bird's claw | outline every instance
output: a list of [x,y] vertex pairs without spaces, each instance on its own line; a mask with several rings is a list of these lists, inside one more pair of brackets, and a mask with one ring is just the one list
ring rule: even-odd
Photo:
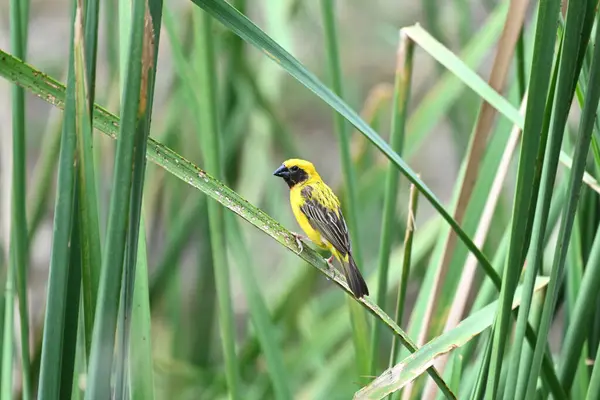
[[302,240],[306,238],[305,237],[301,235],[294,232],[291,232],[291,233],[295,239],[297,245],[299,249],[299,251],[295,253],[298,255],[302,254],[303,248]]
[[[326,262],[328,267],[328,271],[334,276],[336,271],[335,268],[332,263],[333,261],[334,256],[332,255],[328,258],[323,260]],[[330,279],[327,275],[325,279],[330,280]]]

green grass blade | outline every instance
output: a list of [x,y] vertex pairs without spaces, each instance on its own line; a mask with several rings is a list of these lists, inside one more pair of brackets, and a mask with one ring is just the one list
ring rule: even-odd
[[[585,166],[586,158],[589,148],[600,97],[600,85],[597,81],[597,72],[600,67],[600,46],[595,47],[588,89],[580,122],[575,149],[574,162],[569,179],[569,184],[567,202],[563,210],[563,214],[559,231],[558,246],[554,256],[551,274],[551,280],[548,290],[548,294],[545,300],[539,329],[538,342],[536,343],[526,396],[534,393],[541,359],[546,348],[545,343],[541,343],[541,338],[546,336],[549,330],[560,287],[559,283],[563,277],[565,258],[581,187],[581,180]],[[588,22],[591,22],[589,17],[595,9],[595,3],[591,1],[586,4],[569,4],[569,9],[567,17],[567,28],[565,32],[565,44],[569,35],[569,29],[586,29],[584,22],[570,28],[570,15],[573,15],[573,22],[577,21],[577,17],[583,19],[582,13]],[[584,30],[582,41],[583,47],[587,42]],[[600,34],[597,30],[596,37],[596,43],[600,38]],[[588,24],[587,36],[591,31],[591,24]],[[597,12],[596,21],[600,21],[600,12]],[[573,80],[573,91],[577,78],[577,74]],[[583,54],[582,47],[579,54]]]
[[[538,295],[533,297],[531,301],[530,312],[528,315],[530,324],[535,327],[537,333],[541,316],[545,292],[542,292]],[[527,384],[528,376],[527,374],[520,374],[515,383],[516,388],[510,391],[509,392],[508,379],[505,387],[504,398],[508,400],[514,399],[516,393],[520,393],[525,390]],[[531,365],[535,345],[529,344],[521,351],[521,359],[519,364],[523,371],[528,371]]]
[[[334,120],[339,144],[341,160],[341,167],[343,174],[346,197],[344,207],[347,214],[347,221],[352,243],[353,255],[359,268],[363,269],[361,247],[358,225],[358,203],[355,168],[352,162],[350,151],[350,128],[341,114],[334,112]],[[333,91],[339,98],[343,100],[342,76],[336,26],[334,4],[334,0],[321,0],[321,6],[325,35],[329,74]],[[358,376],[369,374],[369,337],[368,324],[364,312],[357,307],[353,301],[349,305],[357,365]]]
[[[167,147],[150,138],[148,143],[147,154],[148,159],[166,170],[181,180],[194,187],[199,189],[218,202],[249,222],[292,252],[297,253],[298,249],[293,235],[262,211],[251,205],[231,189]],[[65,101],[65,90],[64,86],[48,76],[0,50],[0,75],[12,81],[21,85],[46,101],[58,107],[64,107]],[[384,312],[368,298],[362,298],[359,302],[393,331],[399,338],[402,344],[412,352],[416,351],[417,347],[404,331]],[[345,281],[339,273],[332,274],[322,257],[314,251],[306,247],[299,257],[317,269],[345,291],[351,293]],[[118,118],[101,107],[96,106],[94,116],[94,127],[112,138],[117,138],[120,128],[120,122]],[[436,371],[430,371],[436,378],[441,381]]]
[[133,305],[131,319],[131,334],[128,360],[130,396],[130,400],[155,400],[154,389],[153,364],[151,338],[151,320],[148,285],[147,253],[144,218],[142,217],[140,222],[138,250],[134,292],[133,297]]
[[[221,339],[224,354],[229,395],[233,399],[241,398],[239,370],[235,349],[235,328],[231,300],[229,272],[226,250],[225,222],[222,208],[213,202],[208,202],[208,214],[215,282],[217,293]],[[200,122],[200,141],[206,168],[217,176],[222,178],[221,149],[218,119],[218,111],[216,107],[216,74],[214,60],[213,40],[211,31],[212,20],[207,13],[197,10],[194,15],[198,35],[199,59],[198,84],[205,89],[198,96],[199,113],[204,116]]]
[[471,394],[470,400],[481,400],[484,398],[486,386],[486,381],[489,375],[489,368],[493,346],[494,328],[492,325],[492,331],[486,341],[485,350],[479,357],[481,361],[478,365],[477,380]]
[[227,233],[231,244],[231,254],[238,255],[235,263],[245,285],[245,290],[250,310],[250,316],[264,355],[276,399],[292,399],[292,394],[289,384],[290,380],[283,361],[283,355],[280,348],[281,344],[277,337],[277,331],[272,321],[258,284],[249,264],[252,259],[250,252],[243,238],[238,222],[231,213],[227,213],[226,218]]
[[10,399],[12,395],[14,361],[13,357],[14,301],[15,296],[14,289],[14,278],[12,265],[12,259],[6,268],[7,272],[5,278],[6,279],[4,291],[4,305],[5,309],[4,311],[2,353],[2,361],[0,381],[0,397]]
[[[129,353],[132,312],[134,297],[140,226],[142,215],[142,209],[143,193],[146,169],[146,155],[147,140],[149,135],[151,114],[154,96],[154,87],[159,44],[162,9],[162,0],[147,1],[145,8],[144,23],[143,28],[135,27],[135,20],[132,21],[131,29],[143,29],[143,50],[141,56],[142,65],[140,87],[141,94],[135,130],[133,164],[129,209],[127,235],[127,246],[125,250],[125,257],[121,290],[121,301],[122,317],[120,321],[119,340],[121,351],[118,356],[115,391],[121,394],[123,398],[127,397],[127,391],[129,379],[127,366]],[[140,19],[136,14],[135,18]]]
[[[552,0],[540,4],[539,8],[533,59],[532,64],[532,74],[528,90],[529,95],[523,132],[512,218],[512,224],[508,257],[502,280],[503,284],[500,296],[501,300],[498,309],[494,326],[494,336],[490,361],[490,369],[487,381],[486,395],[494,397],[498,390],[498,385],[510,320],[510,303],[517,285],[519,274],[524,260],[531,229],[533,217],[529,210],[534,206],[537,195],[534,190],[534,184],[536,180],[536,160],[540,146],[540,139],[544,118],[544,112],[554,51],[554,40],[557,27],[556,18],[559,2]],[[538,171],[542,165],[537,165]]]
[[[407,117],[410,96],[414,48],[412,41],[400,30],[397,54],[390,140],[392,148],[401,155],[405,138],[405,124]],[[394,224],[394,218],[398,195],[399,175],[397,168],[390,164],[386,174],[385,190],[381,228],[381,236],[379,250],[377,297],[377,304],[384,309],[388,286],[388,274]],[[382,325],[375,321],[373,327],[371,351],[370,375],[375,375],[378,363],[379,342]],[[405,290],[398,289],[398,301],[396,307],[396,322],[401,325],[408,273],[410,263],[404,262],[402,266],[403,279],[400,281]],[[413,222],[410,218],[415,216],[413,209],[409,208],[409,220],[407,227],[405,241],[405,256],[410,257],[410,251],[407,247],[408,235],[410,231],[410,244],[412,244],[412,229],[408,230]],[[395,339],[393,339],[391,355],[391,360],[395,360]],[[411,195],[412,204],[416,205],[416,200]]]
[[[586,400],[596,400],[600,399],[600,363],[595,362],[593,367],[590,381],[590,385],[586,396]],[[596,360],[600,359],[600,347],[599,347],[595,358]]]
[[117,82],[119,74],[118,68],[119,54],[118,56],[119,30],[114,29],[114,16],[118,14],[120,19],[117,1],[112,0],[103,3],[104,7],[102,12],[105,31],[107,35],[105,42],[104,49],[106,55],[108,67],[108,76],[109,82],[113,83]]
[[119,28],[118,30],[119,36],[118,51],[119,55],[118,59],[119,63],[119,85],[121,96],[121,105],[124,99],[124,89],[126,86],[126,78],[130,55],[131,41],[132,17],[132,8],[134,7],[133,2],[124,0],[116,0],[118,7]]
[[111,370],[119,301],[127,232],[127,222],[129,217],[132,180],[132,166],[136,149],[143,145],[144,137],[138,138],[138,124],[145,126],[148,108],[151,104],[151,92],[147,87],[154,79],[148,75],[155,73],[153,40],[155,35],[153,30],[155,22],[144,0],[136,0],[133,5],[131,39],[128,59],[130,63],[124,91],[124,101],[121,109],[122,121],[120,139],[117,143],[106,243],[106,248],[102,266],[89,365],[88,382],[85,399],[110,397]]
[[[134,217],[134,221],[127,221],[127,233],[125,255],[118,307],[117,328],[115,350],[112,375],[115,377],[114,390],[115,395],[121,398],[129,398],[128,385],[129,346],[130,318],[131,300],[134,283],[135,272],[131,257],[137,255],[130,247],[129,236],[134,233],[128,231],[133,226],[138,227],[138,222]],[[129,56],[131,41],[131,33],[133,24],[132,13],[133,2],[124,0],[117,0],[119,12],[119,41],[118,45],[119,59],[119,83],[118,88],[120,104],[125,103]],[[137,137],[137,130],[130,134]],[[134,163],[138,162],[133,155]],[[136,239],[133,248],[138,244]],[[133,189],[131,193],[137,192]]]
[[461,352],[455,352],[452,356],[448,367],[447,368],[450,372],[450,382],[451,388],[455,393],[459,394],[461,378],[463,377],[462,372],[464,368],[463,365],[463,358]]
[[[10,268],[14,269],[13,275],[16,280],[16,288],[18,299],[20,328],[21,368],[23,391],[23,399],[27,400],[31,399],[32,384],[31,379],[29,347],[29,324],[27,290],[28,241],[26,213],[26,137],[25,114],[25,100],[23,87],[12,86],[12,115],[13,151],[11,215],[11,249],[13,254]],[[25,59],[27,38],[29,1],[12,0],[9,7],[10,13],[10,44],[14,55],[21,59]]]
[[199,303],[196,308],[198,315],[197,323],[210,328],[204,330],[195,335],[193,360],[201,367],[208,367],[211,363],[211,356],[214,349],[214,338],[216,334],[215,324],[216,306],[216,289],[214,285],[215,280],[210,237],[210,231],[208,217],[208,205],[203,197],[198,202],[199,207],[195,221],[200,221],[200,233],[206,239],[198,249],[201,257],[200,272],[198,278],[199,288],[198,286],[199,296],[196,301]]
[[[455,328],[434,339],[395,366],[385,372],[374,380],[371,384],[357,392],[354,398],[380,399],[393,392],[400,389],[420,375],[424,370],[434,363],[435,359],[463,345],[492,325],[494,321],[494,316],[499,304],[497,300],[464,320]],[[548,278],[539,278],[536,282],[536,291],[545,287],[548,283]],[[517,289],[511,307],[518,307],[521,299],[521,290]]]
[[[184,360],[191,359],[190,354],[188,334],[183,308],[184,302],[184,297],[183,292],[185,271],[181,268],[174,268],[175,270],[173,275],[169,282],[169,286],[165,300],[166,312],[172,334],[169,339],[170,344],[169,355],[176,358]],[[169,179],[165,188],[164,196],[165,198],[164,210],[165,218],[170,214],[174,214],[175,210],[182,201],[182,188],[177,181],[173,179]],[[170,230],[169,222],[165,220],[165,230]],[[124,317],[122,322],[126,322],[126,317]],[[179,140],[174,138],[176,144]],[[200,324],[200,319],[195,321]],[[127,348],[124,344],[122,348]],[[169,194],[168,198],[165,197]]]
[[[78,163],[77,168],[77,179],[79,214],[78,220],[80,224],[81,266],[83,303],[86,352],[89,356],[91,344],[94,316],[99,281],[101,262],[100,235],[96,186],[96,175],[94,169],[92,129],[89,111],[93,105],[93,101],[91,88],[96,86],[93,81],[89,81],[90,73],[86,72],[93,66],[85,63],[87,46],[84,42],[84,27],[82,19],[84,11],[83,2],[79,0],[74,37],[74,60],[76,119],[77,148],[76,155]],[[95,3],[95,0],[87,3]]]
[[579,292],[568,325],[561,350],[560,357],[559,375],[561,382],[568,392],[573,382],[575,376],[577,363],[580,357],[587,335],[586,327],[589,327],[589,322],[594,310],[588,305],[594,303],[597,293],[597,289],[600,285],[600,228],[596,233],[590,254],[586,265]]
[[[401,266],[401,276],[398,291],[395,315],[395,320],[398,325],[401,325],[404,312],[409,275],[411,263],[415,225],[415,221],[418,204],[418,192],[412,184],[410,190],[409,205],[408,207],[409,211],[407,221],[404,243],[404,249],[403,258]],[[388,367],[392,367],[396,361],[398,354],[397,338],[393,336]]]
[[[79,321],[79,317],[82,271],[82,255],[80,225],[80,216],[76,212],[79,200],[75,193],[73,203],[73,222],[71,226],[70,257],[69,261],[65,304],[66,304],[64,325],[61,327],[62,331],[62,352],[60,360],[60,390],[59,399],[70,399],[72,394],[73,384],[78,381],[78,374],[75,367]],[[76,24],[81,24],[81,16],[78,10],[76,20]],[[76,194],[78,183],[76,178],[74,191]],[[79,118],[76,114],[75,119]]]
[[[83,319],[79,317],[77,334],[76,343],[77,349],[75,357],[74,370],[74,379],[72,379],[71,400],[81,400],[82,396],[82,390],[79,377],[81,376],[80,373],[85,370],[86,360],[84,356],[85,354],[85,339],[83,336],[84,327],[83,324]],[[80,302],[80,315],[83,315],[83,306]]]
[[466,245],[469,250],[473,252],[489,277],[499,285],[500,281],[486,257],[476,246],[451,216],[428,186],[421,180],[402,158],[400,158],[382,138],[358,116],[359,115],[322,83],[299,62],[249,20],[223,0],[192,0],[200,7],[206,11],[242,38],[261,50],[286,70],[292,76],[341,114],[373,143],[380,151],[386,155],[432,204],[432,205],[448,223]]
[[84,34],[85,50],[86,72],[86,78],[88,86],[89,113],[93,113],[93,108],[95,96],[97,46],[98,38],[99,12],[100,0],[86,0],[84,9],[85,11],[84,25],[85,29]]
[[516,47],[516,60],[517,80],[519,88],[519,94],[521,98],[526,94],[527,87],[526,64],[527,66],[525,51],[525,26],[523,23],[521,30],[518,41]]
[[[71,239],[71,229],[73,214],[74,184],[76,173],[74,164],[76,147],[76,120],[74,54],[73,41],[71,41],[69,61],[69,68],[61,142],[58,170],[58,179],[54,213],[53,234],[53,240],[50,264],[50,272],[47,296],[47,305],[44,324],[38,396],[49,399],[59,399],[62,379],[60,366],[62,357],[63,331],[66,321],[65,312],[66,308],[69,271],[69,243]],[[71,3],[72,11],[72,39],[75,31],[75,0]]]
[[[580,215],[576,213],[574,222],[573,231],[568,248],[567,261],[570,265],[566,272],[565,289],[569,326],[571,320],[578,295],[581,290],[581,285],[584,265],[582,253]],[[570,393],[573,398],[584,398],[589,384],[589,374],[587,370],[586,361],[589,358],[587,348],[583,348],[580,354],[579,361],[574,367],[576,373]]]

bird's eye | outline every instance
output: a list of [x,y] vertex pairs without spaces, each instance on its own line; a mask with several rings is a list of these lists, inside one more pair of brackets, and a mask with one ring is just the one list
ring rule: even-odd
[[292,166],[291,169],[291,171],[297,171],[298,170],[298,166]]

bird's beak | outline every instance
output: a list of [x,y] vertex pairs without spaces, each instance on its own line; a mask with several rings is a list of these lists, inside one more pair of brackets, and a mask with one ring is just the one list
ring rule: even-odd
[[278,169],[274,171],[273,175],[276,176],[284,178],[289,176],[290,174],[289,170],[283,163]]

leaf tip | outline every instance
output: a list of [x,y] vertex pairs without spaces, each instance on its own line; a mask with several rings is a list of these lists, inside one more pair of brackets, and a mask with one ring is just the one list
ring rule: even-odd
[[145,113],[147,108],[148,82],[150,70],[154,67],[155,54],[155,39],[153,21],[148,2],[146,2],[144,20],[144,28],[142,48],[142,75],[140,91],[140,100],[138,114],[141,115]]

